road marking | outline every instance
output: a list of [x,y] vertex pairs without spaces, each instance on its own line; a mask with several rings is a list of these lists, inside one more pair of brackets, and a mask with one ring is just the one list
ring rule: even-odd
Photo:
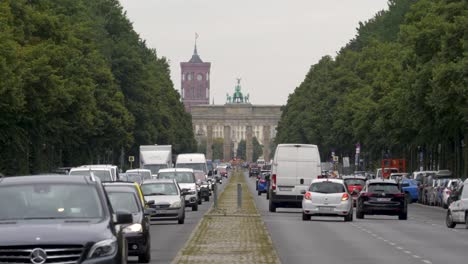
[[396,244],[392,242],[388,243],[393,246],[397,245]]
[[413,252],[409,251],[405,250],[407,251],[403,251],[407,254],[411,254]]
[[399,246],[395,248],[398,248],[396,249],[403,250],[403,248]]
[[421,261],[427,264],[432,264],[432,262],[428,260],[423,260]]
[[417,259],[422,258],[420,256],[416,255],[412,255],[412,257]]

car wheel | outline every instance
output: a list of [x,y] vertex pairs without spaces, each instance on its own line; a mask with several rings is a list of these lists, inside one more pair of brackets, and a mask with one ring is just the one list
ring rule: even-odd
[[364,213],[362,212],[358,209],[356,211],[356,218],[359,219],[363,219],[364,217]]
[[465,212],[465,228],[468,229],[468,212]]
[[347,222],[353,221],[353,210],[351,209],[349,213],[349,214],[344,217],[344,221]]
[[178,220],[178,224],[184,224],[185,220],[185,214],[183,214]]
[[208,201],[207,202],[210,200],[209,196],[205,196],[204,199],[204,201]]
[[446,222],[446,226],[449,228],[454,228],[456,225],[453,220],[453,218],[450,210],[447,211]]
[[407,220],[407,212],[406,212],[399,214],[398,219],[401,220]]
[[448,203],[443,203],[442,207],[445,209],[448,209]]
[[147,249],[146,247],[146,252],[143,254],[138,256],[138,262],[141,263],[149,263],[151,260],[151,247],[150,240],[148,240]]
[[410,194],[409,193],[405,193],[405,197],[406,201],[407,204],[411,204],[412,202],[412,198]]
[[310,220],[311,219],[311,215],[305,214],[303,211],[302,216],[302,220],[305,221]]
[[269,211],[272,212],[276,212],[276,205],[270,198],[269,203]]
[[266,199],[269,200],[269,192],[267,190],[266,195]]
[[202,198],[198,199],[197,203],[200,205],[202,204],[202,199],[200,199]]
[[198,211],[198,204],[194,204],[196,205],[192,205],[192,211]]

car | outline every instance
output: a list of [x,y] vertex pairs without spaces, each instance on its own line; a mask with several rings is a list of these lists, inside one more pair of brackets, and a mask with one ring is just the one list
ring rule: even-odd
[[372,180],[368,180],[365,186],[359,195],[356,207],[356,218],[363,219],[365,215],[397,215],[400,220],[407,220],[407,204],[406,195],[400,190],[397,182],[393,180],[377,179]]
[[89,168],[107,168],[111,170],[112,176],[113,181],[115,181],[119,180],[119,170],[118,166],[109,164],[95,164],[93,165],[83,165],[80,167]]
[[97,168],[93,167],[94,168],[84,167],[74,167],[76,168],[71,168],[69,172],[69,175],[74,176],[78,175],[85,176],[91,176],[92,173],[94,175],[93,176],[98,178],[102,181],[115,181],[115,179],[112,174],[112,170],[109,168],[101,167]]
[[[0,178],[0,263],[69,263],[96,264],[127,263],[127,242],[123,231],[117,227],[133,223],[132,214],[114,210],[110,204],[103,186],[97,176],[75,175],[65,177],[61,175],[38,175]],[[39,260],[33,258],[38,255]]]
[[275,151],[274,159],[272,163],[272,171],[271,180],[269,186],[269,212],[276,212],[277,207],[286,207],[301,208],[303,198],[302,191],[308,188],[313,180],[318,178],[321,173],[321,163],[319,151],[317,145],[305,144],[279,144]]
[[257,183],[257,189],[256,187],[259,196],[263,193],[267,193],[269,188],[269,183],[270,173],[268,172],[264,172],[258,176]]
[[347,177],[343,177],[343,180],[346,187],[349,193],[351,194],[353,202],[353,206],[356,206],[356,202],[359,195],[364,186],[366,181],[366,177],[362,176],[349,176]]
[[152,179],[152,171],[148,169],[131,169],[124,172],[126,173],[127,181],[130,181],[137,182],[140,184],[144,181]]
[[151,259],[151,246],[150,223],[147,216],[149,213],[145,209],[145,203],[141,199],[139,191],[135,187],[135,183],[112,182],[114,183],[103,183],[106,192],[109,198],[109,200],[114,210],[123,211],[133,214],[133,223],[130,225],[122,227],[127,241],[128,255],[131,256],[138,256],[138,262],[143,263],[149,263]]
[[454,228],[458,224],[465,224],[465,228],[468,228],[468,180],[465,180],[461,186],[456,193],[454,193],[452,198],[453,202],[450,205],[447,211],[446,220],[446,226],[449,228]]
[[339,179],[314,179],[307,190],[303,190],[302,213],[302,220],[310,220],[312,216],[328,216],[343,217],[345,221],[353,221],[353,207],[351,195],[348,191],[343,180]]
[[448,209],[448,207],[450,204],[450,196],[456,189],[459,185],[462,185],[463,181],[460,179],[449,179],[446,185],[442,191],[442,206],[444,209]]
[[198,193],[196,182],[193,169],[183,168],[172,168],[170,169],[161,169],[158,174],[157,179],[172,179],[176,180],[181,190],[186,190],[187,192],[185,196],[185,207],[191,207],[193,211],[198,211],[198,204],[200,199]]
[[250,166],[249,173],[249,177],[255,177],[259,175],[260,173],[260,167],[255,164],[254,164]]
[[419,195],[419,190],[417,181],[413,179],[403,178],[400,183],[401,188],[404,193],[405,193],[407,201],[407,204],[418,201]]
[[221,177],[227,178],[228,176],[228,169],[227,165],[221,165],[217,167],[217,170],[220,177],[223,178]]
[[202,202],[202,200],[207,201],[209,201],[211,193],[210,188],[210,184],[208,180],[208,178],[203,171],[194,171],[194,173],[196,180],[197,187],[198,191],[199,203],[200,205]]
[[178,183],[175,179],[158,179],[146,181],[141,186],[143,194],[151,209],[149,216],[151,221],[158,221],[177,220],[179,224],[184,224],[185,218],[185,200],[184,196],[189,192],[180,190]]

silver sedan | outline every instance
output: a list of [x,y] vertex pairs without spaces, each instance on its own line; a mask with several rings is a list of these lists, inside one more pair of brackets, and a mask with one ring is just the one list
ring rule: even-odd
[[312,216],[331,216],[344,217],[345,221],[353,221],[353,201],[350,193],[348,193],[343,181],[338,179],[317,179],[313,180],[308,190],[302,192],[304,195],[302,203],[302,208],[303,212],[302,217],[303,220],[310,220]]

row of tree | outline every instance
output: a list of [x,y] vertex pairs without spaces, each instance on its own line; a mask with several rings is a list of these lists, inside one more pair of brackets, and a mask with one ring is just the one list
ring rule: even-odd
[[170,78],[169,65],[165,58],[157,56],[156,51],[147,47],[135,32],[117,0],[2,0],[0,4],[0,172],[8,174],[23,174],[45,172],[59,166],[71,166],[86,163],[119,163],[125,155],[137,154],[138,146],[144,144],[172,144],[176,152],[193,151],[196,145],[191,127],[191,116],[186,113]]
[[311,67],[303,82],[287,100],[278,129],[276,143],[297,142],[318,144],[324,159],[329,160],[331,151],[335,151],[337,155],[352,156],[355,150],[355,143],[361,143],[363,157],[375,165],[383,157],[406,158],[410,164],[410,171],[423,166],[427,169],[449,168],[461,176],[468,176],[468,61],[468,2],[464,0],[389,0],[389,10],[378,12],[373,19],[359,25],[357,36],[346,45],[334,58],[327,56]]

